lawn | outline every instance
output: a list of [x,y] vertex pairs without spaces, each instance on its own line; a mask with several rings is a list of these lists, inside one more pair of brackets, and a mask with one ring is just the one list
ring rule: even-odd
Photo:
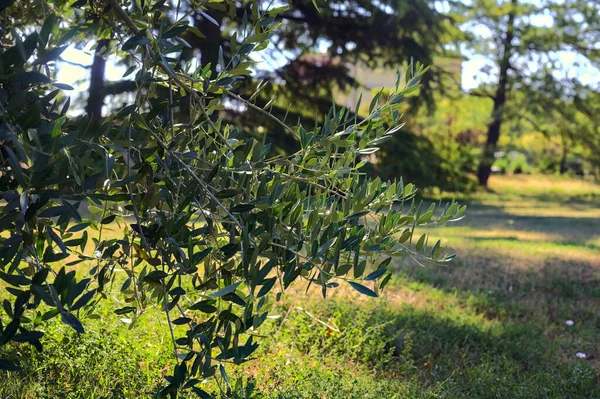
[[[446,267],[400,262],[395,265],[396,273],[381,299],[367,298],[341,287],[324,301],[317,290],[305,294],[305,287],[296,286],[277,303],[273,315],[260,332],[265,335],[255,359],[234,369],[254,391],[239,395],[256,398],[600,398],[600,186],[585,181],[534,176],[492,177],[489,191],[466,199],[469,204],[468,217],[450,227],[430,230],[432,237],[443,237],[445,245],[457,253],[457,259]],[[96,310],[97,317],[83,320],[89,333],[79,336],[55,320],[45,325],[45,352],[38,354],[26,345],[9,346],[0,356],[17,359],[25,371],[0,375],[0,398],[151,398],[161,380],[161,375],[171,364],[172,351],[166,325],[159,312],[148,310],[134,326],[111,312],[113,304],[107,303]],[[120,301],[116,295],[106,301]],[[209,383],[207,390],[217,391]]]

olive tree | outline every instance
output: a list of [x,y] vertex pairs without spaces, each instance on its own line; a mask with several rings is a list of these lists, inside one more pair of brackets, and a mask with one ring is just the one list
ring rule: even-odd
[[[416,91],[426,68],[419,64],[410,67],[403,82],[372,101],[368,118],[357,120],[345,109],[331,109],[320,126],[294,126],[276,118],[277,125],[299,140],[300,150],[288,156],[271,156],[266,140],[245,136],[219,118],[219,111],[229,106],[268,116],[269,112],[253,103],[254,96],[241,96],[236,89],[253,71],[252,53],[263,50],[277,27],[275,15],[287,8],[252,9],[252,26],[245,15],[230,43],[234,56],[216,66],[178,63],[175,55],[188,45],[180,36],[185,32],[203,35],[189,24],[183,11],[164,19],[164,0],[135,2],[124,0],[60,2],[0,2],[3,35],[0,50],[0,229],[0,275],[3,303],[0,313],[0,345],[29,343],[41,351],[42,325],[55,317],[82,334],[99,301],[108,301],[115,288],[127,306],[113,309],[134,323],[149,307],[159,307],[171,331],[174,367],[159,395],[173,397],[186,390],[208,398],[201,382],[213,377],[224,394],[231,390],[225,366],[245,362],[257,348],[256,332],[266,319],[270,305],[296,280],[320,287],[322,295],[344,283],[362,294],[377,297],[391,278],[390,261],[397,256],[441,264],[452,259],[437,242],[431,245],[424,234],[414,234],[417,226],[442,224],[459,218],[465,208],[455,203],[425,208],[414,200],[416,188],[401,181],[368,180],[361,171],[364,156],[371,154],[398,129],[403,99]],[[135,61],[130,73],[137,88],[128,103],[104,117],[70,117],[69,85],[56,81],[57,59],[67,46],[84,41],[109,41],[111,54]],[[201,10],[218,3],[220,7],[235,8],[235,3],[188,0],[185,10]],[[106,226],[119,226],[120,238],[106,238]],[[0,369],[17,370],[19,365],[0,360]],[[124,270],[126,277],[116,277],[116,270]]]

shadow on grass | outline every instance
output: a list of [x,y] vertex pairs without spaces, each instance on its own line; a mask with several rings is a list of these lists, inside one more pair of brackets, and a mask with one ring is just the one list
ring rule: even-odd
[[[305,303],[320,319],[337,326],[340,333],[329,329],[304,313],[292,311],[281,326],[274,324],[259,331],[267,336],[277,334],[273,339],[261,339],[262,351],[254,366],[261,370],[258,379],[260,390],[252,398],[329,398],[333,399],[364,398],[596,398],[597,375],[586,361],[561,362],[553,356],[553,344],[531,323],[521,320],[498,319],[488,320],[469,308],[452,304],[453,295],[446,293],[431,300],[436,303],[423,310],[400,302],[360,298],[333,298],[310,305]],[[101,332],[79,337],[83,342],[62,343],[55,339],[64,334],[62,330],[55,334],[44,355],[30,353],[25,358],[26,373],[11,375],[11,389],[6,375],[0,372],[0,396],[13,391],[13,397],[68,398],[149,398],[160,381],[159,371],[169,357],[167,343],[163,355],[149,355],[142,345],[132,347],[130,341],[108,339],[110,332]],[[143,362],[158,363],[145,372],[139,365]],[[18,396],[30,389],[34,394]]]
[[[553,189],[549,188],[542,190],[528,190],[526,185],[521,187],[524,191],[501,190],[495,190],[490,188],[486,188],[470,193],[457,193],[458,198],[462,198],[462,201],[475,203],[482,200],[487,201],[521,201],[557,204],[574,208],[587,208],[596,206],[600,197],[599,192],[587,191],[574,191],[570,189]],[[441,200],[444,202],[451,201],[457,197],[450,194],[439,197],[431,198],[425,198],[437,201]],[[592,189],[589,186],[588,190]]]
[[487,230],[501,228],[509,228],[515,230],[544,232],[562,236],[565,239],[570,240],[596,234],[600,234],[598,227],[600,223],[599,218],[591,217],[551,216],[525,215],[517,214],[507,211],[503,207],[488,205],[479,205],[476,207],[470,207],[466,218],[459,222],[452,224],[451,227],[466,227],[474,229],[482,229]]
[[[559,258],[548,258],[537,261],[535,266],[525,261],[508,256],[504,257],[486,254],[470,254],[456,261],[450,266],[444,267],[428,266],[424,268],[414,264],[400,266],[398,273],[399,279],[425,284],[464,299],[480,298],[480,302],[487,305],[478,310],[488,313],[491,318],[503,308],[507,311],[517,311],[514,317],[521,317],[525,311],[545,312],[547,317],[570,318],[564,311],[557,315],[554,310],[557,304],[576,306],[577,302],[586,301],[591,303],[585,306],[600,305],[600,277],[598,264],[582,261],[569,261]],[[525,262],[522,266],[517,265],[518,262]],[[593,319],[599,319],[596,314]]]
[[[425,268],[412,265],[400,267],[409,279],[429,284],[447,291],[459,291],[469,293],[494,292],[506,297],[518,298],[523,295],[540,294],[550,300],[556,300],[560,298],[579,299],[589,296],[596,298],[598,294],[596,287],[600,287],[600,246],[593,242],[594,238],[600,236],[600,218],[568,216],[569,209],[576,207],[570,202],[565,209],[565,215],[545,216],[515,214],[504,208],[500,201],[497,205],[477,204],[470,206],[467,218],[452,225],[460,230],[448,231],[449,245],[457,245],[458,259],[447,267],[440,268],[433,266]],[[426,230],[441,237],[444,245],[444,228]]]

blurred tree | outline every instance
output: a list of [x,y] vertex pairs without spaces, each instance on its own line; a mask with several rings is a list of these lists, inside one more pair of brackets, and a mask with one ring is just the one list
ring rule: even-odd
[[[390,140],[382,146],[377,155],[376,162],[370,164],[369,172],[383,179],[393,179],[400,175],[404,178],[417,182],[422,182],[421,186],[426,195],[432,194],[432,189],[438,189],[444,191],[463,192],[471,192],[476,186],[470,176],[473,163],[472,147],[468,145],[463,145],[456,140],[449,138],[440,139],[430,135],[403,130],[397,133],[398,137],[396,140]],[[425,158],[422,154],[429,154]]]
[[[444,191],[469,192],[477,187],[474,177],[477,166],[478,150],[484,139],[489,113],[493,104],[490,99],[456,93],[452,95],[434,95],[435,107],[433,113],[422,107],[407,123],[396,139],[391,140],[383,145],[372,165],[375,173],[384,179],[393,178],[399,174],[404,177],[420,183],[420,187],[427,188],[436,187]],[[425,152],[428,157],[422,157]]]
[[[453,3],[457,14],[465,15],[463,27],[471,33],[467,48],[468,55],[485,56],[487,61],[482,71],[494,74],[493,83],[486,83],[477,90],[476,94],[490,97],[493,101],[493,108],[487,131],[487,138],[477,173],[480,184],[486,186],[489,177],[503,122],[508,116],[507,110],[513,93],[519,90],[544,96],[555,92],[555,81],[564,89],[565,96],[573,98],[575,91],[586,83],[574,75],[585,76],[584,70],[597,71],[600,54],[597,44],[600,37],[600,3],[571,0],[561,1],[537,1],[532,3],[518,0],[500,1],[476,0],[468,5]],[[514,103],[517,116],[520,108],[525,112],[529,107],[522,103]],[[524,101],[536,101],[537,96],[523,96]],[[565,79],[560,73],[566,69],[572,69]],[[567,59],[574,59],[576,63],[566,64]]]
[[[348,67],[358,62],[370,67],[386,66],[395,69],[407,64],[411,58],[432,66],[434,56],[440,53],[450,24],[447,17],[435,9],[435,2],[426,0],[415,1],[397,0],[374,1],[370,0],[330,1],[319,3],[319,10],[315,9],[310,0],[295,1],[290,11],[281,14],[282,24],[281,34],[273,40],[273,51],[288,57],[289,63],[274,71],[272,75],[284,80],[289,88],[313,104],[315,100],[314,94],[323,93],[327,109],[330,102],[329,95],[333,88],[342,88],[359,84],[352,76]],[[435,70],[423,81],[425,97],[431,101],[431,84],[440,79],[441,70]],[[308,56],[318,49],[322,50],[331,58],[328,60],[313,59]]]
[[[253,93],[261,80],[269,82],[255,99],[257,106],[269,106],[269,111],[281,118],[314,120],[315,115],[322,115],[328,111],[335,90],[343,90],[360,85],[351,74],[350,66],[360,63],[369,67],[382,66],[396,69],[407,65],[411,58],[431,66],[435,55],[445,52],[442,44],[448,41],[452,25],[447,16],[437,10],[434,1],[426,0],[417,1],[397,0],[374,1],[366,0],[319,2],[317,11],[311,0],[294,1],[289,10],[272,18],[281,23],[277,34],[273,36],[260,59],[256,58],[258,74],[245,82],[246,92]],[[240,37],[256,17],[251,11],[252,0],[235,3],[235,7],[226,7],[225,2],[207,2],[204,8],[187,8],[184,2],[164,3],[167,10],[161,23],[166,24],[185,15],[196,30],[189,30],[181,36],[187,42],[179,55],[179,67],[194,59],[202,66],[210,65],[210,69],[216,74],[220,53],[225,64],[232,59],[232,37]],[[91,87],[88,112],[104,102],[104,96],[135,90],[130,81],[112,82],[107,89],[100,73],[105,67],[101,46],[97,46],[97,53],[91,71],[98,71]],[[264,129],[271,132],[277,127],[273,120],[254,115],[250,118],[236,107],[227,109],[227,120],[235,121],[249,133]],[[443,69],[434,67],[423,79],[421,93],[414,101],[432,105],[432,86],[440,82],[444,73]],[[296,141],[275,130],[275,144],[288,151],[292,150]],[[267,7],[272,2],[263,1],[260,6]],[[290,109],[289,104],[293,97],[294,107]],[[326,56],[314,55],[322,51]],[[140,7],[134,1],[132,8]]]
[[[531,89],[522,91],[523,99],[519,115],[524,117],[521,121],[529,124],[542,133],[549,139],[557,139],[561,147],[559,159],[555,159],[553,163],[562,175],[570,169],[568,156],[573,155],[590,163],[590,168],[597,173],[600,169],[600,120],[598,112],[600,108],[600,97],[599,93],[574,81],[566,82],[558,81],[548,74],[544,82],[544,90]],[[576,170],[579,174],[584,172],[579,165]]]

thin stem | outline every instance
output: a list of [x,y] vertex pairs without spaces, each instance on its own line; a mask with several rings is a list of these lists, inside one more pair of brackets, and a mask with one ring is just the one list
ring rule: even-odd
[[178,358],[176,341],[174,335],[173,327],[172,326],[168,307],[167,296],[166,286],[164,282],[162,280],[163,296],[164,312],[165,312],[167,320],[173,345],[173,350],[176,361],[177,362],[178,362]]
[[[137,287],[137,283],[134,268],[133,245],[134,236],[132,235],[130,248],[129,249],[129,253],[131,269],[131,276],[134,289],[134,294],[139,307],[140,309],[142,304]],[[129,180],[131,173],[131,123],[128,129],[127,156],[127,179]],[[130,196],[130,200],[135,210],[136,208],[134,200],[131,181],[128,184],[128,189]],[[141,230],[141,225],[139,222],[139,214],[136,220]]]
[[340,192],[337,191],[332,188],[328,188],[318,183],[305,178],[303,178],[285,173],[286,172],[277,172],[283,176],[292,180],[299,181],[309,184],[313,185],[324,190],[329,191],[343,199],[348,199],[348,198],[344,193]]
[[247,100],[229,90],[225,89],[226,93],[249,106],[251,108],[257,111],[270,118],[286,129],[289,132],[297,139],[299,139],[298,134],[290,127],[284,122],[279,119],[267,111]]
[[[49,284],[46,282],[51,296],[56,308],[62,313],[64,309],[60,300],[57,292],[53,284]],[[35,260],[38,271],[42,270],[44,267],[42,266],[36,251],[32,244],[27,246],[30,252],[33,256]],[[51,268],[47,268],[56,276],[57,275],[55,271]]]
[[[170,78],[169,81],[169,105],[170,119],[171,139],[173,141],[175,140],[174,121],[173,99],[173,97],[172,82]],[[178,4],[178,10],[179,8],[179,2]]]
[[319,323],[323,325],[336,332],[340,333],[340,330],[334,326],[331,325],[321,320],[305,309],[301,307],[298,306],[295,308],[301,311],[302,311],[310,317]]

